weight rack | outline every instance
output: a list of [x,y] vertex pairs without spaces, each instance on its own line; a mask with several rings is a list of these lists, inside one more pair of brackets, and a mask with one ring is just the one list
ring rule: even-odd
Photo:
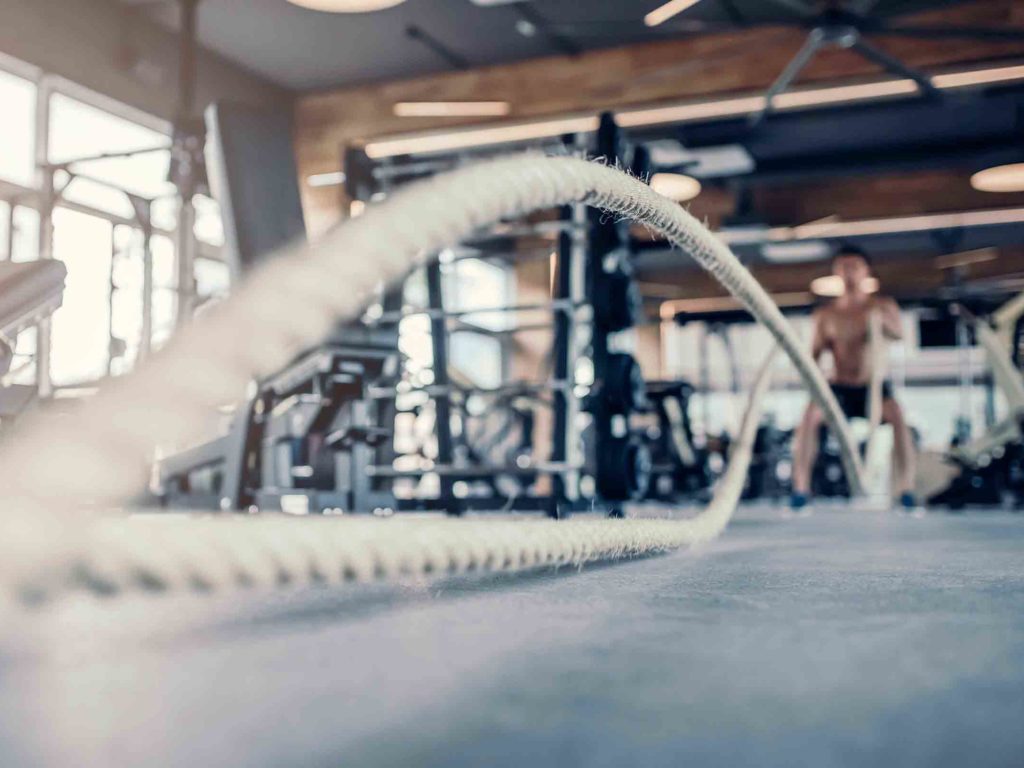
[[[367,396],[393,403],[414,392],[431,403],[435,415],[436,455],[411,466],[373,465],[366,469],[373,482],[437,477],[437,496],[395,498],[397,510],[442,510],[453,514],[486,510],[540,511],[556,519],[574,511],[600,509],[620,515],[622,503],[646,494],[651,462],[647,448],[630,429],[630,414],[647,407],[640,367],[615,336],[634,326],[642,315],[641,300],[633,277],[628,226],[578,204],[561,208],[552,222],[507,222],[478,234],[426,267],[427,306],[367,315],[368,324],[395,323],[420,314],[429,321],[433,381],[427,386],[370,386]],[[556,237],[552,260],[551,302],[468,309],[448,309],[442,283],[445,266],[466,258],[504,258],[501,249],[518,236]],[[470,387],[451,381],[449,366],[451,333],[468,323],[475,332],[508,334],[541,329],[551,329],[550,376],[539,382],[508,382],[494,388]],[[551,452],[545,461],[539,458],[530,438],[531,455],[520,455],[514,464],[471,459],[463,412],[459,435],[452,432],[453,418],[471,398],[494,400],[527,393],[539,398],[545,395],[552,426]],[[377,164],[357,149],[346,151],[346,188],[350,198],[372,204],[402,185],[480,157],[387,158]],[[548,151],[594,154],[623,162],[639,175],[646,171],[643,150],[630,150],[610,115],[602,117],[596,136],[568,135]],[[472,315],[499,313],[547,312],[548,321],[495,331],[471,324]],[[497,478],[513,478],[524,491],[512,494],[499,488]],[[583,358],[592,360],[593,380],[578,374]],[[469,484],[489,485],[492,491],[469,493]]]

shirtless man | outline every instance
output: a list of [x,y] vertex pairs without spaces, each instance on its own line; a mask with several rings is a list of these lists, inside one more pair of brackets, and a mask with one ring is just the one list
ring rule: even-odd
[[[843,280],[844,293],[828,305],[816,311],[813,317],[813,356],[817,362],[826,350],[832,354],[834,372],[830,384],[840,406],[848,418],[867,416],[869,398],[870,366],[868,358],[868,327],[870,311],[880,310],[883,335],[896,341],[902,338],[898,305],[892,299],[866,293],[862,287],[870,275],[870,263],[866,254],[857,248],[846,246],[832,259],[832,273]],[[906,508],[917,506],[913,491],[914,467],[914,450],[911,435],[899,405],[893,397],[889,382],[884,382],[882,392],[882,421],[892,425],[894,432],[894,475],[901,505]],[[823,419],[822,411],[812,402],[807,407],[795,435],[794,445],[792,509],[800,509],[808,504],[812,469],[818,453],[818,438]]]

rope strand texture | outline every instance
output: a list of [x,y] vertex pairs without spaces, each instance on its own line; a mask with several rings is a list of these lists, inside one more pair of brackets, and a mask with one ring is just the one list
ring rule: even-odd
[[469,572],[494,573],[542,567],[579,566],[589,562],[652,555],[713,540],[726,527],[738,503],[748,470],[775,354],[772,349],[756,378],[727,468],[708,507],[698,516],[687,519],[642,519],[622,520],[509,518],[461,520],[399,516],[385,520],[370,518],[255,516],[136,517],[103,521],[92,526],[88,543],[59,588],[82,588],[105,595],[134,589],[211,591],[239,587],[270,587],[369,581],[392,578],[451,575]]
[[[184,444],[195,438],[217,404],[235,399],[252,379],[266,376],[324,337],[338,320],[355,317],[371,299],[377,285],[397,281],[430,255],[501,219],[580,201],[641,222],[661,233],[713,274],[771,332],[797,369],[839,439],[853,492],[861,492],[861,464],[838,406],[821,373],[775,304],[729,249],[682,208],[621,171],[582,159],[528,155],[482,163],[411,185],[329,233],[316,245],[291,250],[252,275],[231,298],[183,331],[169,345],[134,374],[111,383],[77,412],[63,419],[29,423],[0,451],[0,584],[61,587],[101,541],[108,541],[112,559],[161,558],[160,550],[180,545],[208,551],[210,561],[240,538],[266,536],[266,542],[299,542],[279,532],[295,520],[193,521],[178,534],[171,523],[95,522],[110,518],[96,511],[115,507],[139,489],[154,445]],[[676,520],[608,523],[571,552],[601,552],[603,557],[674,547],[697,538]],[[308,540],[357,541],[370,521],[346,522],[335,539],[326,534],[326,521],[304,521]],[[139,552],[126,552],[128,536],[117,531],[152,525],[138,540]],[[443,526],[468,538],[475,523],[453,521]],[[399,526],[388,521],[388,552],[399,552],[405,544],[392,540]],[[398,521],[399,525],[417,531],[417,521]],[[539,531],[544,524],[534,520],[524,530]],[[645,536],[657,529],[656,546]],[[579,526],[551,530],[582,532]]]

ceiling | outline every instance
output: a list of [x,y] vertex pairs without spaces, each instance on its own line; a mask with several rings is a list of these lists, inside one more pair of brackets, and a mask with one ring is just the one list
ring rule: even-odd
[[[298,8],[283,0],[200,0],[199,35],[203,46],[283,87],[303,91],[364,82],[394,79],[595,49],[767,23],[800,23],[800,5],[822,6],[817,0],[704,0],[660,27],[646,28],[642,16],[662,4],[664,0],[536,0],[481,7],[468,0],[409,0],[394,8],[366,14],[329,14]],[[884,17],[955,4],[949,0],[850,0],[849,7],[871,8],[871,16]],[[124,4],[173,28],[177,14],[174,0],[119,0]],[[524,20],[535,28],[531,37],[521,33]]]

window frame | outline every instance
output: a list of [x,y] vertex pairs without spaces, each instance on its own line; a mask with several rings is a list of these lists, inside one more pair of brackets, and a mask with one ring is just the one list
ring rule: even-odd
[[[80,202],[62,199],[48,200],[44,176],[39,167],[50,159],[43,155],[48,149],[51,126],[51,100],[54,95],[61,95],[124,120],[165,135],[170,143],[173,125],[169,122],[79,84],[0,52],[0,71],[32,82],[36,88],[36,105],[30,150],[35,162],[36,169],[32,187],[0,179],[0,199],[8,205],[6,242],[0,250],[0,259],[11,258],[14,234],[13,222],[18,208],[23,207],[36,211],[40,218],[40,233],[46,226],[52,234],[52,211],[62,208],[106,221],[111,227],[126,226],[137,231],[141,229],[136,217],[127,217]],[[52,395],[56,388],[51,385],[48,364],[37,364],[49,356],[51,340],[50,319],[39,324],[35,355],[37,372],[36,383],[42,396]],[[222,249],[196,239],[196,258],[223,263]],[[176,228],[154,227],[151,233],[176,240]],[[46,248],[41,235],[35,259],[43,258],[48,250],[52,259],[52,235],[49,235],[50,245]],[[51,213],[51,218],[45,215],[48,208]]]

